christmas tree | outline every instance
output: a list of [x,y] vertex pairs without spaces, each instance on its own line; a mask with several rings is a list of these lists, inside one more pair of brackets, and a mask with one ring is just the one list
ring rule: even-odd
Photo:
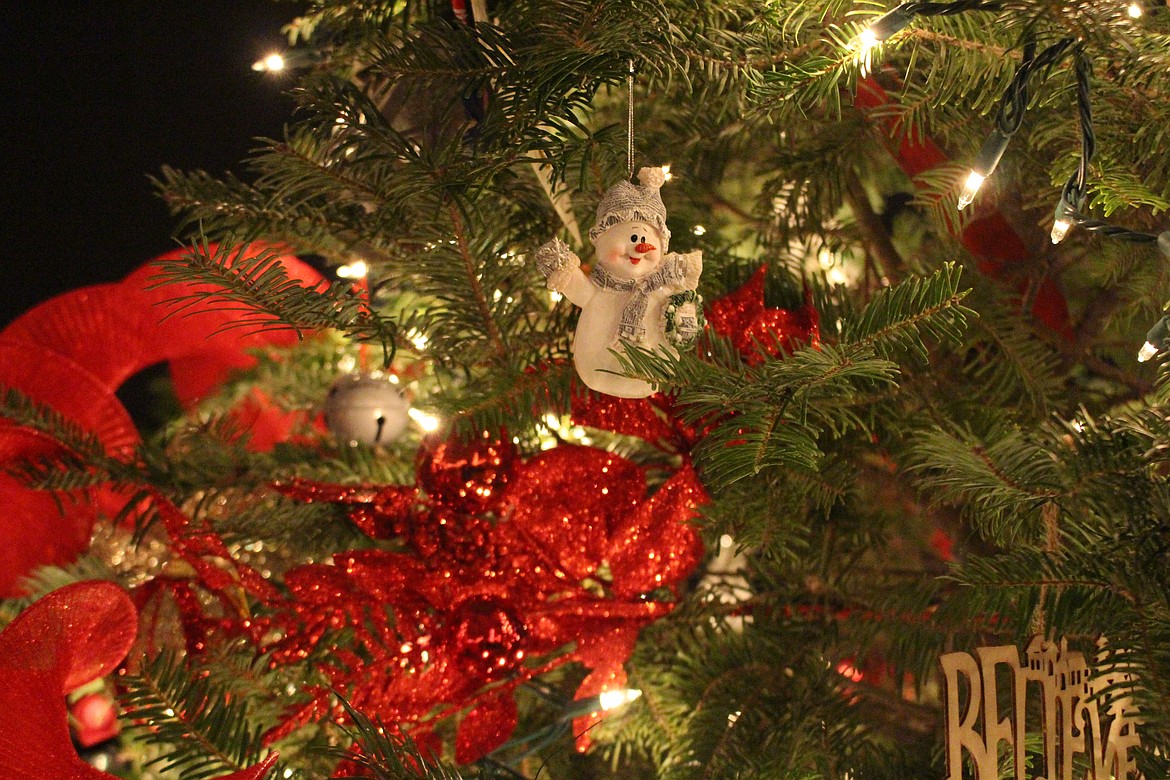
[[[0,763],[5,778],[522,777],[821,778],[1168,777],[1170,748],[1170,393],[1159,358],[1170,337],[1160,308],[1168,293],[1170,161],[1164,130],[1170,11],[1151,3],[783,1],[356,0],[318,3],[288,25],[289,51],[256,67],[293,73],[298,109],[285,130],[227,177],[165,169],[156,181],[187,245],[117,283],[80,290],[36,307],[0,333],[4,629],[0,646]],[[129,375],[162,360],[172,369],[172,415],[157,431],[138,431],[113,393]]]

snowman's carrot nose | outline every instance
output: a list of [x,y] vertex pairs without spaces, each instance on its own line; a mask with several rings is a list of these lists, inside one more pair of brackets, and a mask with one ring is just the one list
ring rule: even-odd
[[645,242],[640,242],[634,246],[634,251],[640,254],[644,254],[651,251],[655,250],[657,248],[653,245]]

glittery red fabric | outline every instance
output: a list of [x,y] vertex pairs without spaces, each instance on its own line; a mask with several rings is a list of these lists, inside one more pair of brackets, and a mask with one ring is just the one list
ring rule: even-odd
[[[488,485],[472,472],[460,471],[458,480],[432,482],[429,496],[398,487],[332,486],[303,481],[280,487],[283,493],[304,500],[336,500],[361,527],[397,530],[408,551],[368,550],[337,554],[332,563],[299,566],[285,576],[291,598],[274,606],[276,614],[253,624],[255,638],[279,636],[263,644],[276,665],[316,657],[330,685],[310,692],[311,702],[288,714],[283,725],[267,736],[273,740],[314,719],[345,717],[331,701],[331,687],[366,715],[409,725],[415,739],[429,740],[436,719],[461,716],[456,733],[457,759],[471,762],[503,743],[515,726],[514,688],[522,682],[573,660],[591,669],[577,695],[582,698],[625,685],[624,664],[642,627],[672,610],[671,594],[701,560],[703,546],[690,522],[706,495],[689,465],[685,465],[647,499],[646,470],[621,456],[586,447],[562,445],[521,462],[490,458],[491,492],[475,494],[483,514],[468,514],[466,484]],[[582,735],[594,719],[586,716],[574,724]],[[353,638],[349,646],[332,638],[343,631]]]
[[[7,780],[116,780],[113,775],[97,770],[79,758],[70,741],[65,694],[113,671],[130,649],[137,629],[136,610],[123,589],[111,582],[91,581],[73,584],[53,592],[33,604],[0,633],[0,776]],[[220,778],[220,780],[261,780],[277,759],[274,755],[258,766]]]
[[820,341],[818,312],[807,302],[799,309],[766,308],[764,298],[764,288],[768,267],[762,265],[743,286],[710,304],[706,313],[707,322],[715,332],[730,339],[750,365],[759,364],[769,356],[776,357],[783,352],[790,353],[804,343],[816,347]]

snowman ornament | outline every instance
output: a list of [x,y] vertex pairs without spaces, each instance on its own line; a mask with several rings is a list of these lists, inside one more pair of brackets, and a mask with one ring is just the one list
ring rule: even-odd
[[681,254],[667,252],[670,234],[666,226],[666,212],[659,191],[665,179],[662,169],[650,167],[638,171],[639,184],[623,181],[610,188],[598,206],[596,223],[588,233],[596,251],[596,261],[589,277],[581,270],[579,258],[561,241],[555,238],[538,249],[535,260],[550,289],[559,292],[582,309],[572,346],[575,368],[582,381],[594,391],[622,398],[643,398],[655,392],[653,386],[640,379],[623,376],[619,357],[625,341],[652,351],[677,348],[695,337],[701,328],[701,299],[694,293],[702,270],[701,251]]

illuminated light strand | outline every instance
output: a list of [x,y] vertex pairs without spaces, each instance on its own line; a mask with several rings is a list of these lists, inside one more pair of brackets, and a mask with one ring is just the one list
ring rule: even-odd
[[1004,3],[994,0],[957,0],[949,3],[929,2],[910,2],[901,4],[874,20],[858,38],[862,44],[875,45],[886,40],[909,25],[916,16],[941,16],[954,15],[970,11],[1001,11]]
[[1076,41],[1071,38],[1063,38],[1036,55],[1036,42],[1030,41],[1024,45],[1022,61],[1000,101],[995,120],[995,127],[982,146],[967,178],[957,204],[958,209],[962,210],[972,203],[985,180],[994,173],[1013,135],[1021,126],[1029,101],[1029,92],[1032,77],[1037,71],[1046,69],[1060,61],[1068,50]]
[[1082,47],[1078,47],[1075,56],[1076,88],[1078,117],[1081,130],[1081,158],[1077,169],[1067,182],[1055,209],[1053,226],[1050,235],[1051,243],[1059,244],[1074,224],[1070,214],[1082,211],[1085,205],[1089,167],[1097,149],[1093,126],[1090,94],[1091,64]]
[[864,30],[860,33],[853,45],[861,60],[863,75],[868,72],[871,53],[880,44],[910,25],[916,16],[942,16],[953,15],[970,11],[1000,11],[1004,4],[996,0],[958,0],[949,3],[929,2],[908,2],[897,6],[876,19]]
[[[1128,229],[1091,218],[1084,214],[1089,167],[1096,149],[1089,90],[1092,69],[1083,47],[1072,38],[1063,38],[1036,55],[1036,42],[1030,41],[1025,45],[1023,59],[1001,100],[996,115],[996,126],[982,146],[964,183],[957,204],[960,211],[971,204],[985,181],[996,169],[1012,136],[1020,128],[1029,100],[1030,81],[1037,70],[1047,71],[1064,57],[1069,49],[1073,47],[1077,94],[1077,105],[1081,129],[1081,159],[1076,172],[1069,179],[1055,208],[1050,237],[1053,244],[1060,243],[1072,227],[1134,243],[1156,243],[1162,255],[1170,261],[1170,230],[1157,235]],[[854,41],[851,47],[860,53],[863,75],[867,72],[870,54],[875,47],[910,25],[916,16],[947,15],[973,10],[1002,10],[1002,2],[964,2],[942,3],[911,2],[899,5],[876,19]],[[1170,347],[1170,311],[1147,332],[1146,341],[1138,355],[1139,362],[1144,362]],[[1129,16],[1135,20],[1143,15],[1144,7],[1134,1],[1125,8]]]
[[[1145,362],[1170,347],[1170,313],[1163,315],[1146,334],[1145,341],[1137,356],[1138,362]],[[1170,231],[1166,231],[1155,237],[1148,234],[1139,234],[1154,238],[1161,253],[1166,259],[1170,261]],[[1135,230],[1129,232],[1136,234]],[[1126,240],[1135,240],[1131,238]]]

